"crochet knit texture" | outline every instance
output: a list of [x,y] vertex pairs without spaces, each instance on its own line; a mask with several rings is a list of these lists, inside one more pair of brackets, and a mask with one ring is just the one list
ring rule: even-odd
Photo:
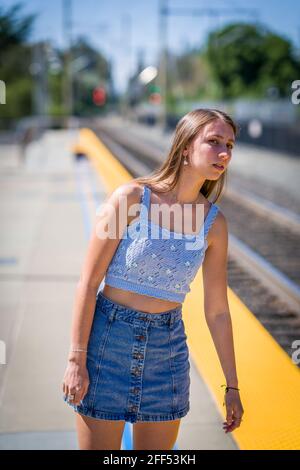
[[171,231],[155,223],[148,218],[151,191],[149,187],[144,184],[139,218],[126,227],[117,249],[106,272],[105,283],[114,287],[165,300],[177,302],[183,302],[186,295],[190,290],[190,284],[195,277],[203,261],[207,247],[207,235],[220,208],[213,202],[199,232],[195,234],[187,234]]

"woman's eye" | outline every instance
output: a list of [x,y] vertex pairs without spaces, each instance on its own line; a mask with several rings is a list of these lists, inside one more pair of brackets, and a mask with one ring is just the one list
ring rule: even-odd
[[[219,143],[219,141],[215,139],[210,139],[209,142],[210,143],[218,145]],[[228,145],[227,143],[227,148],[231,149],[232,151],[233,147],[233,146],[230,142]]]

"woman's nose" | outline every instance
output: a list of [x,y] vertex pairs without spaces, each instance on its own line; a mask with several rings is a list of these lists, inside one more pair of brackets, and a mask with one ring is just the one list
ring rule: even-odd
[[229,149],[226,148],[226,150],[221,151],[219,155],[219,157],[226,160],[230,158]]

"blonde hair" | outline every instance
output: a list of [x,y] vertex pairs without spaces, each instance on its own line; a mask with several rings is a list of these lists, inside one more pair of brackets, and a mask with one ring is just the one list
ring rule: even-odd
[[[177,124],[175,129],[175,133],[171,147],[167,157],[160,167],[150,174],[143,177],[134,178],[135,182],[154,187],[156,192],[167,192],[173,189],[177,183],[179,178],[181,165],[183,157],[183,151],[186,146],[190,145],[193,140],[204,127],[204,126],[213,121],[220,119],[231,126],[236,137],[238,130],[238,126],[229,115],[222,111],[214,109],[210,109],[201,108],[192,111],[184,115]],[[206,180],[199,191],[207,198],[215,189],[215,197],[213,202],[218,201],[222,194],[225,186],[227,171],[226,169],[217,180]],[[163,182],[166,180],[170,181],[166,190],[160,190],[153,185],[159,182]]]

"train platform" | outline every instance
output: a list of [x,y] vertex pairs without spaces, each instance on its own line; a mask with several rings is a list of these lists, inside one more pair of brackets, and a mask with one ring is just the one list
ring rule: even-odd
[[[73,411],[62,401],[61,384],[67,357],[72,308],[75,289],[97,207],[112,189],[132,177],[104,145],[91,131],[47,131],[40,140],[29,145],[22,160],[6,146],[1,155],[2,202],[1,206],[3,225],[1,263],[0,268],[2,325],[1,339],[6,345],[6,364],[1,365],[0,386],[0,449],[77,449]],[[183,418],[176,445],[177,449],[300,449],[299,410],[298,400],[300,385],[299,372],[284,352],[253,317],[251,313],[234,293],[230,293],[230,304],[235,328],[238,333],[236,347],[246,413],[244,425],[232,434],[225,434],[222,429],[222,375],[205,325],[198,312],[204,297],[194,289],[184,311],[190,349],[191,375],[191,408],[189,414]],[[158,129],[147,132],[139,124],[131,125],[131,131],[148,138],[152,131],[153,140],[160,138]],[[122,442],[122,449],[132,449],[132,426],[127,423]],[[113,118],[101,124],[124,132],[129,124]],[[75,158],[72,149],[75,142],[89,158]],[[298,167],[296,162],[290,164],[289,173],[294,173]],[[245,150],[244,154],[250,168],[252,156]],[[298,197],[292,178],[289,190]],[[248,173],[245,162],[236,171]],[[278,169],[278,184],[284,187],[281,173]],[[161,136],[166,145],[170,136]],[[266,155],[264,165],[268,166]]]

